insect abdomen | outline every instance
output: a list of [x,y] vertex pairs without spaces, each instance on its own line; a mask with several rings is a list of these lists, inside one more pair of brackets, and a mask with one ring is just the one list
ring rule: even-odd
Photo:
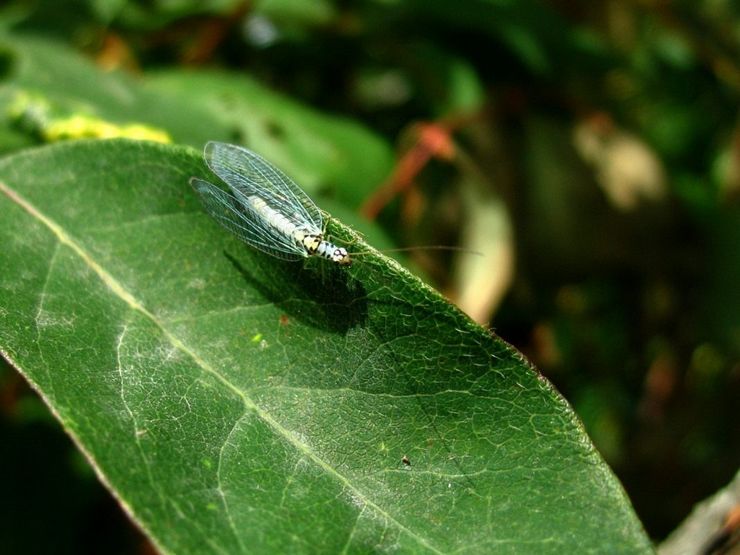
[[299,227],[283,214],[269,206],[265,200],[253,194],[253,196],[248,197],[248,201],[253,209],[264,219],[266,223],[283,235],[292,239],[295,243],[303,248],[306,256],[316,255],[340,264],[347,265],[351,263],[347,250],[323,239],[323,235],[320,231]]

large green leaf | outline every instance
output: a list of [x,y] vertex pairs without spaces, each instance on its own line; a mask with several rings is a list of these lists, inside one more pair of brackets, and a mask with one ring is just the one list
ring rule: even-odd
[[[360,257],[351,268],[331,267],[320,260],[288,264],[252,250],[218,227],[201,209],[187,182],[190,175],[206,175],[200,154],[192,149],[123,141],[87,141],[47,146],[0,161],[0,350],[39,392],[95,467],[101,479],[164,553],[308,552],[648,552],[651,548],[618,482],[595,451],[569,406],[515,350],[471,321],[424,284],[381,256]],[[329,228],[336,237],[351,238],[350,231],[336,223]]]

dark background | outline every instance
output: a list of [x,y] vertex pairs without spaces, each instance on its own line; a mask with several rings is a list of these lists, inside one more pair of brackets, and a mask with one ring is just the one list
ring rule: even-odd
[[[465,175],[472,167],[480,188],[502,201],[511,230],[512,280],[503,282],[503,300],[483,321],[526,354],[574,406],[595,444],[619,477],[652,539],[659,542],[686,517],[693,505],[730,481],[740,461],[740,228],[740,130],[737,125],[740,85],[740,7],[730,0],[640,1],[429,0],[365,1],[108,0],[12,1],[0,4],[0,30],[40,34],[72,46],[104,67],[139,74],[165,67],[212,67],[248,74],[295,99],[328,113],[344,115],[371,128],[397,149],[398,157],[432,148],[416,123],[426,122],[454,144],[458,157],[452,160],[437,152],[413,174],[413,187],[383,209],[377,219],[399,245],[438,244],[468,246],[457,230],[465,219]],[[4,364],[0,368],[1,507],[0,550],[4,553],[147,553],[152,549],[131,525],[23,379]],[[423,254],[417,262],[436,287],[456,297],[451,254],[442,252]]]

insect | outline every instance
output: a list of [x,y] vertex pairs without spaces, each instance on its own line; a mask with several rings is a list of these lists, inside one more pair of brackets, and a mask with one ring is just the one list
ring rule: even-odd
[[229,187],[227,191],[207,181],[193,177],[190,181],[209,215],[247,244],[261,251],[285,260],[298,260],[312,256],[319,256],[341,265],[351,265],[351,259],[346,249],[325,240],[322,213],[309,197],[284,173],[262,157],[250,150],[239,146],[212,141],[205,144],[204,155],[207,166]]

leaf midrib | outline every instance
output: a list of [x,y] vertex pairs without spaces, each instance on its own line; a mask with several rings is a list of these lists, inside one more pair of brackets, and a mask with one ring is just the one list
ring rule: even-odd
[[[57,238],[59,242],[66,245],[75,252],[89,268],[95,272],[107,287],[133,310],[139,312],[151,321],[163,334],[172,345],[190,357],[201,369],[210,374],[240,398],[244,406],[244,413],[236,420],[235,425],[251,410],[286,441],[355,494],[368,506],[397,526],[424,547],[440,555],[444,553],[424,538],[401,523],[397,519],[371,500],[346,477],[321,458],[305,444],[301,442],[266,411],[259,406],[246,394],[210,365],[175,335],[131,293],[116,279],[108,272],[58,224],[42,212],[5,183],[0,180],[0,190],[13,202],[22,208],[32,217],[47,227]],[[91,458],[90,463],[97,466],[95,461]],[[102,475],[102,470],[98,468],[98,472]]]

